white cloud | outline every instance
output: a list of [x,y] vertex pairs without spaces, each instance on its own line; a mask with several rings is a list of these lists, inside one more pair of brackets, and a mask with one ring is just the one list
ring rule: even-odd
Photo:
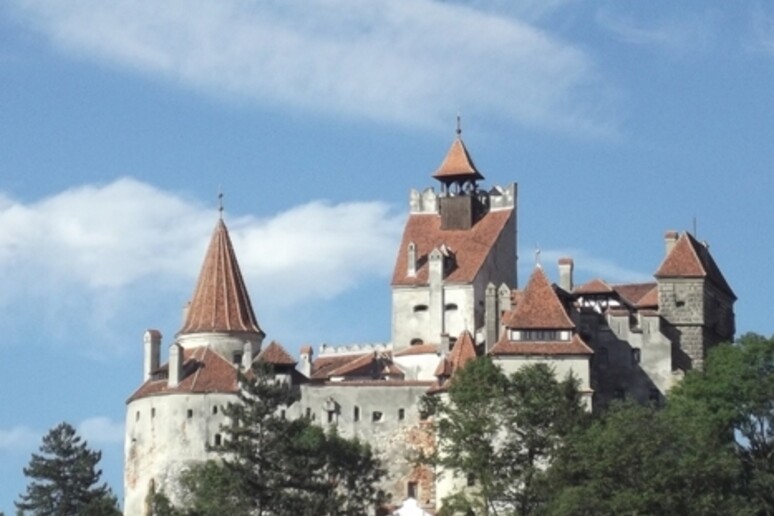
[[647,273],[626,268],[607,258],[595,256],[583,250],[575,249],[566,249],[562,250],[541,250],[541,261],[544,267],[552,274],[550,268],[556,265],[560,257],[572,257],[573,261],[576,280],[587,281],[592,279],[599,278],[611,284],[620,283],[633,283],[654,281],[652,273]]
[[102,416],[95,416],[84,420],[78,426],[77,431],[80,436],[89,443],[89,448],[98,448],[104,444],[109,444],[122,443],[124,439],[124,426],[123,422],[117,422],[108,417]]
[[608,9],[601,9],[597,14],[596,18],[598,23],[620,41],[639,46],[660,48],[680,56],[699,51],[703,51],[710,47],[715,34],[716,18],[713,13],[692,13],[691,16],[678,18],[664,18],[647,23],[628,15],[624,15]]
[[47,35],[63,51],[151,74],[216,95],[250,99],[258,103],[410,125],[446,126],[456,110],[478,117],[505,117],[527,125],[602,133],[612,130],[603,93],[591,61],[584,52],[517,18],[538,16],[544,10],[527,1],[522,9],[500,11],[498,2],[473,2],[467,5],[433,0],[330,0],[280,1],[224,0],[216,2],[201,0],[114,0],[10,0],[21,22]]
[[17,451],[26,453],[31,449],[39,445],[41,437],[41,433],[26,426],[20,425],[6,430],[0,429],[0,451]]
[[[105,185],[73,188],[34,203],[25,204],[0,196],[0,269],[4,275],[4,296],[14,296],[22,292],[40,292],[72,290],[105,295],[149,278],[184,278],[192,287],[215,221],[213,211],[180,196],[125,177]],[[227,221],[243,272],[248,282],[256,283],[276,300],[289,303],[302,299],[329,298],[350,287],[366,275],[387,275],[393,257],[390,251],[396,247],[403,219],[392,214],[388,206],[378,202],[356,202],[336,204],[313,202],[292,208],[271,218],[238,217]]]

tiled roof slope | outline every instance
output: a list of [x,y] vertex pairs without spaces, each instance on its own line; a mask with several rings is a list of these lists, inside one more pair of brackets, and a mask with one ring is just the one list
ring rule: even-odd
[[613,292],[613,288],[609,286],[606,282],[598,278],[597,278],[575,288],[573,291],[574,294],[582,295],[585,294],[587,295],[592,294],[607,294]]
[[[153,395],[188,393],[209,393],[213,392],[230,393],[238,393],[237,366],[205,346],[183,350],[183,374],[178,386],[169,389],[167,375],[160,375],[159,379],[151,379],[147,381],[130,397],[129,401]],[[168,370],[168,364],[164,364],[158,371]]]
[[505,326],[514,329],[573,329],[575,326],[558,297],[542,268],[536,267],[527,285],[522,293],[521,299],[514,309],[506,315]]
[[[470,230],[441,230],[441,216],[437,214],[412,214],[407,221],[397,258],[392,281],[393,286],[403,286],[426,285],[428,281],[428,256],[432,250],[444,244],[455,254],[456,266],[445,276],[445,281],[455,283],[467,283],[473,281],[502,232],[514,215],[513,210],[498,210],[487,213]],[[407,262],[408,258],[408,246],[411,241],[415,244],[417,262],[416,273],[413,277],[408,274]]]
[[233,248],[228,231],[223,220],[219,220],[213,233],[204,261],[195,291],[187,312],[185,320],[179,334],[219,332],[245,332],[262,333],[253,311],[250,300]]
[[451,146],[444,160],[439,168],[433,175],[433,177],[440,180],[451,179],[464,179],[469,178],[473,180],[480,180],[484,178],[476,168],[461,138],[457,137]]
[[432,344],[424,343],[422,344],[418,344],[412,345],[408,347],[393,353],[394,357],[409,356],[423,354],[434,354],[438,353],[439,348],[439,344]]
[[464,331],[459,337],[455,343],[453,348],[449,354],[448,359],[451,365],[452,373],[464,367],[470,361],[475,359],[477,355],[474,343],[473,338],[469,331]]
[[[655,289],[657,290],[657,283],[653,282],[649,282],[647,283],[619,284],[613,286],[614,291],[620,296],[622,300],[632,306],[640,306],[640,302]],[[657,306],[657,297],[655,303]]]
[[536,356],[581,355],[590,355],[594,353],[589,346],[577,335],[573,335],[569,342],[565,341],[548,342],[540,341],[510,341],[505,336],[488,352],[492,355],[499,356],[512,356],[527,355]]
[[655,278],[672,278],[676,277],[697,278],[706,278],[722,291],[736,300],[736,296],[724,277],[711,255],[706,245],[699,242],[688,232],[684,232],[680,236],[672,249],[662,262],[655,274]]
[[275,341],[272,341],[269,345],[260,352],[255,360],[265,363],[276,365],[280,365],[295,366],[297,363],[284,348],[284,347]]

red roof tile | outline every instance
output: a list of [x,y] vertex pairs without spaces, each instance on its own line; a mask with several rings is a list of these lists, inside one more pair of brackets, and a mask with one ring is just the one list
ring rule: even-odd
[[443,376],[444,377],[449,377],[452,375],[453,371],[452,365],[450,361],[444,356],[439,362],[438,366],[434,372],[434,376],[439,377]]
[[659,287],[655,286],[651,289],[636,302],[636,308],[657,308],[659,300],[658,299],[658,288]]
[[657,283],[653,282],[646,283],[624,284],[614,285],[613,290],[617,293],[622,300],[631,306],[637,306],[642,298],[657,288]]
[[735,295],[711,255],[707,246],[699,242],[689,232],[684,232],[678,239],[655,273],[656,278],[684,277],[689,278],[706,278],[718,288],[736,299]]
[[[445,281],[453,283],[465,283],[472,282],[481,268],[503,230],[508,227],[514,215],[513,209],[492,211],[483,216],[470,230],[441,230],[441,216],[437,214],[412,214],[407,221],[397,258],[391,285],[400,286],[428,285],[428,256],[433,249],[445,244],[455,254],[456,266],[445,276]],[[417,273],[413,276],[408,275],[408,246],[411,241],[416,245]]]
[[439,350],[439,344],[418,344],[416,345],[412,345],[392,354],[396,357],[416,355],[423,354],[437,354]]
[[463,179],[480,180],[484,178],[476,168],[461,138],[457,137],[451,146],[444,160],[439,168],[432,176],[441,181],[448,180]]
[[578,295],[587,294],[607,294],[613,292],[613,288],[609,286],[606,282],[598,278],[597,278],[577,287],[573,290],[573,294],[580,294]]
[[509,341],[505,336],[488,352],[492,355],[497,356],[518,356],[523,355],[527,356],[546,355],[554,356],[559,355],[590,355],[594,353],[589,346],[577,335],[573,335],[570,341],[541,342],[535,341]]
[[319,357],[313,361],[311,369],[311,379],[318,380],[327,379],[330,372],[343,366],[348,363],[359,359],[370,354],[371,353],[357,353],[358,354],[335,355],[324,355]]
[[261,331],[253,311],[248,293],[244,283],[228,232],[223,220],[219,220],[213,233],[204,261],[195,291],[187,311],[185,322],[178,334],[221,332],[243,332],[260,333]]
[[360,373],[361,376],[366,373],[370,376],[374,371],[377,361],[379,355],[375,352],[370,352],[354,359],[329,372],[328,377],[337,376],[344,376],[351,374]]
[[455,343],[453,348],[449,354],[448,359],[452,367],[452,373],[464,367],[470,361],[475,359],[477,355],[472,336],[469,331],[464,331],[459,337]]
[[295,366],[297,363],[279,343],[272,341],[269,345],[260,352],[256,359],[258,361],[275,365],[284,365]]
[[536,267],[527,285],[523,291],[521,299],[514,309],[505,318],[505,326],[509,328],[520,329],[574,329],[574,325],[541,267]]
[[[177,387],[168,388],[168,378],[152,379],[148,380],[130,397],[129,401],[153,395],[188,393],[207,393],[211,392],[232,393],[238,392],[237,371],[237,366],[205,346],[183,350],[183,375]],[[168,369],[167,363],[160,370]]]

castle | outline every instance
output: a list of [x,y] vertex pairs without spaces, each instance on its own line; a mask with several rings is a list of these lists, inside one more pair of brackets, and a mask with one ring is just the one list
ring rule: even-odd
[[734,294],[707,248],[689,233],[666,232],[664,260],[658,265],[652,283],[610,284],[599,278],[578,286],[573,283],[573,259],[561,258],[558,264],[558,284],[552,284],[543,268],[537,264],[523,289],[517,286],[517,185],[479,187],[484,178],[474,164],[458,132],[445,158],[433,176],[441,188],[410,192],[410,211],[396,259],[392,279],[392,333],[390,343],[339,347],[321,346],[316,357],[311,347],[303,346],[296,360],[277,342],[264,343],[265,335],[256,318],[225,223],[218,220],[182,327],[170,345],[167,363],[161,363],[161,333],[149,329],[144,336],[143,383],[127,401],[125,449],[124,512],[132,516],[146,513],[145,500],[150,488],[163,489],[174,502],[180,497],[175,479],[189,464],[214,457],[208,446],[221,443],[222,407],[236,400],[238,368],[249,368],[256,359],[268,363],[300,392],[300,401],[287,409],[287,417],[308,417],[321,425],[335,425],[342,436],[358,436],[375,447],[389,471],[383,487],[397,504],[407,498],[432,514],[444,496],[465,485],[466,480],[413,464],[408,457],[415,450],[433,446],[433,438],[417,407],[425,393],[442,393],[455,371],[477,356],[488,354],[507,374],[535,361],[551,363],[557,375],[575,374],[588,407],[602,407],[616,397],[658,402],[688,368],[700,368],[710,346],[734,339]]

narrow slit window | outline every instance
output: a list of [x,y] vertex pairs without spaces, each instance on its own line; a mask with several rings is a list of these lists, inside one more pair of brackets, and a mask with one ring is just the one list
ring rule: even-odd
[[357,406],[355,406],[353,410],[353,421],[358,422],[360,419],[360,408]]

